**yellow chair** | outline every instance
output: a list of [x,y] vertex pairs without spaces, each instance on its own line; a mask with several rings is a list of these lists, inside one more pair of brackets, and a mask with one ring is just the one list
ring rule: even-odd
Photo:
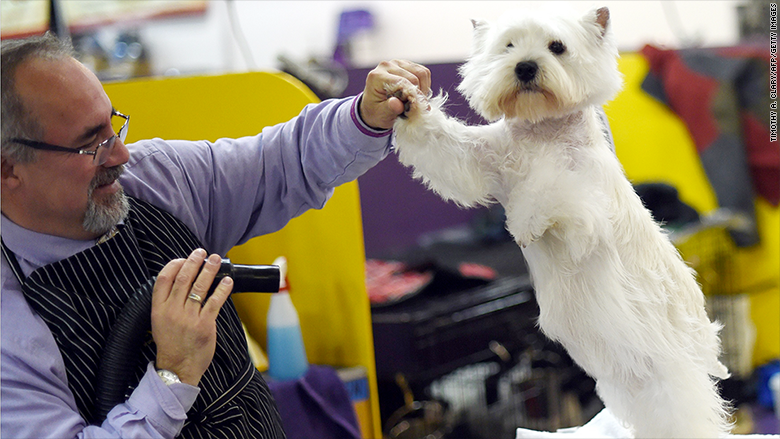
[[[301,318],[301,327],[308,358],[311,363],[343,367],[363,366],[366,370],[369,387],[369,401],[357,407],[364,437],[381,437],[370,310],[365,284],[365,263],[362,226],[357,182],[339,186],[324,209],[305,213],[274,234],[256,238],[230,251],[228,255],[234,262],[248,264],[270,264],[278,256],[287,256],[292,300]],[[292,119],[307,104],[319,100],[312,92],[292,77],[279,73],[254,72],[239,74],[163,79],[145,79],[106,84],[104,88],[117,109],[133,116],[128,142],[153,137],[190,140],[215,140],[220,137],[238,137],[257,134],[262,128]],[[252,337],[265,347],[265,321],[270,298],[261,294],[233,295],[240,316]]]

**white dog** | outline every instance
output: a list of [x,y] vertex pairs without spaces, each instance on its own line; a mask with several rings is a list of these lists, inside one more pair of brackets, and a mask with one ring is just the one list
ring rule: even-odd
[[395,130],[398,158],[439,195],[467,207],[499,201],[506,209],[506,227],[523,250],[533,280],[540,309],[539,325],[545,334],[562,344],[578,364],[597,381],[597,391],[607,407],[639,437],[716,437],[725,435],[729,429],[727,405],[718,394],[715,377],[726,378],[729,372],[719,361],[719,325],[710,322],[705,311],[704,298],[692,272],[636,194],[606,139],[598,109],[620,91],[622,80],[617,68],[617,50],[610,30],[608,9],[601,8],[581,17],[527,15],[507,17],[495,25],[474,20],[474,51],[460,71],[463,79],[458,88],[476,111],[493,123],[481,126],[468,126],[442,113],[443,97],[430,100],[415,87],[399,84],[389,85],[387,92],[407,102],[407,118],[396,121]]

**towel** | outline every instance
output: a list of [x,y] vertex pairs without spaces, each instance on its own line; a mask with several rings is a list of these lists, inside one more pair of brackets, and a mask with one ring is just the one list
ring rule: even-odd
[[[517,430],[516,439],[520,439],[531,438],[535,439],[556,438],[566,439],[567,438],[584,438],[599,439],[610,438],[629,439],[633,437],[629,431],[614,416],[608,409],[602,409],[591,421],[580,427],[576,427],[558,430],[557,432],[543,432],[519,428]],[[780,438],[780,435],[765,435],[756,434],[752,435],[727,435],[726,438],[741,439],[757,439]]]

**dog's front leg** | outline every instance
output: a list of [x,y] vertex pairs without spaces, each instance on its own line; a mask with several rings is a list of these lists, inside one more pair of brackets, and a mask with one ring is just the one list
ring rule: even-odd
[[442,112],[441,107],[447,98],[440,96],[429,101],[416,90],[405,90],[404,94],[412,96],[406,101],[411,102],[405,118],[398,118],[394,126],[396,151],[401,163],[414,168],[414,177],[423,180],[426,185],[445,199],[469,207],[479,204],[488,204],[491,200],[489,196],[491,184],[494,180],[491,173],[483,163],[484,159],[485,141],[480,138],[481,127],[470,127]]

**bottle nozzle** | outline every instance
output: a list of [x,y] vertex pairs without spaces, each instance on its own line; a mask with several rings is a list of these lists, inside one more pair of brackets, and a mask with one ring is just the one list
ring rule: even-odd
[[279,291],[288,291],[287,266],[287,261],[285,256],[279,256],[274,260],[273,265],[278,266],[280,273],[280,280]]

